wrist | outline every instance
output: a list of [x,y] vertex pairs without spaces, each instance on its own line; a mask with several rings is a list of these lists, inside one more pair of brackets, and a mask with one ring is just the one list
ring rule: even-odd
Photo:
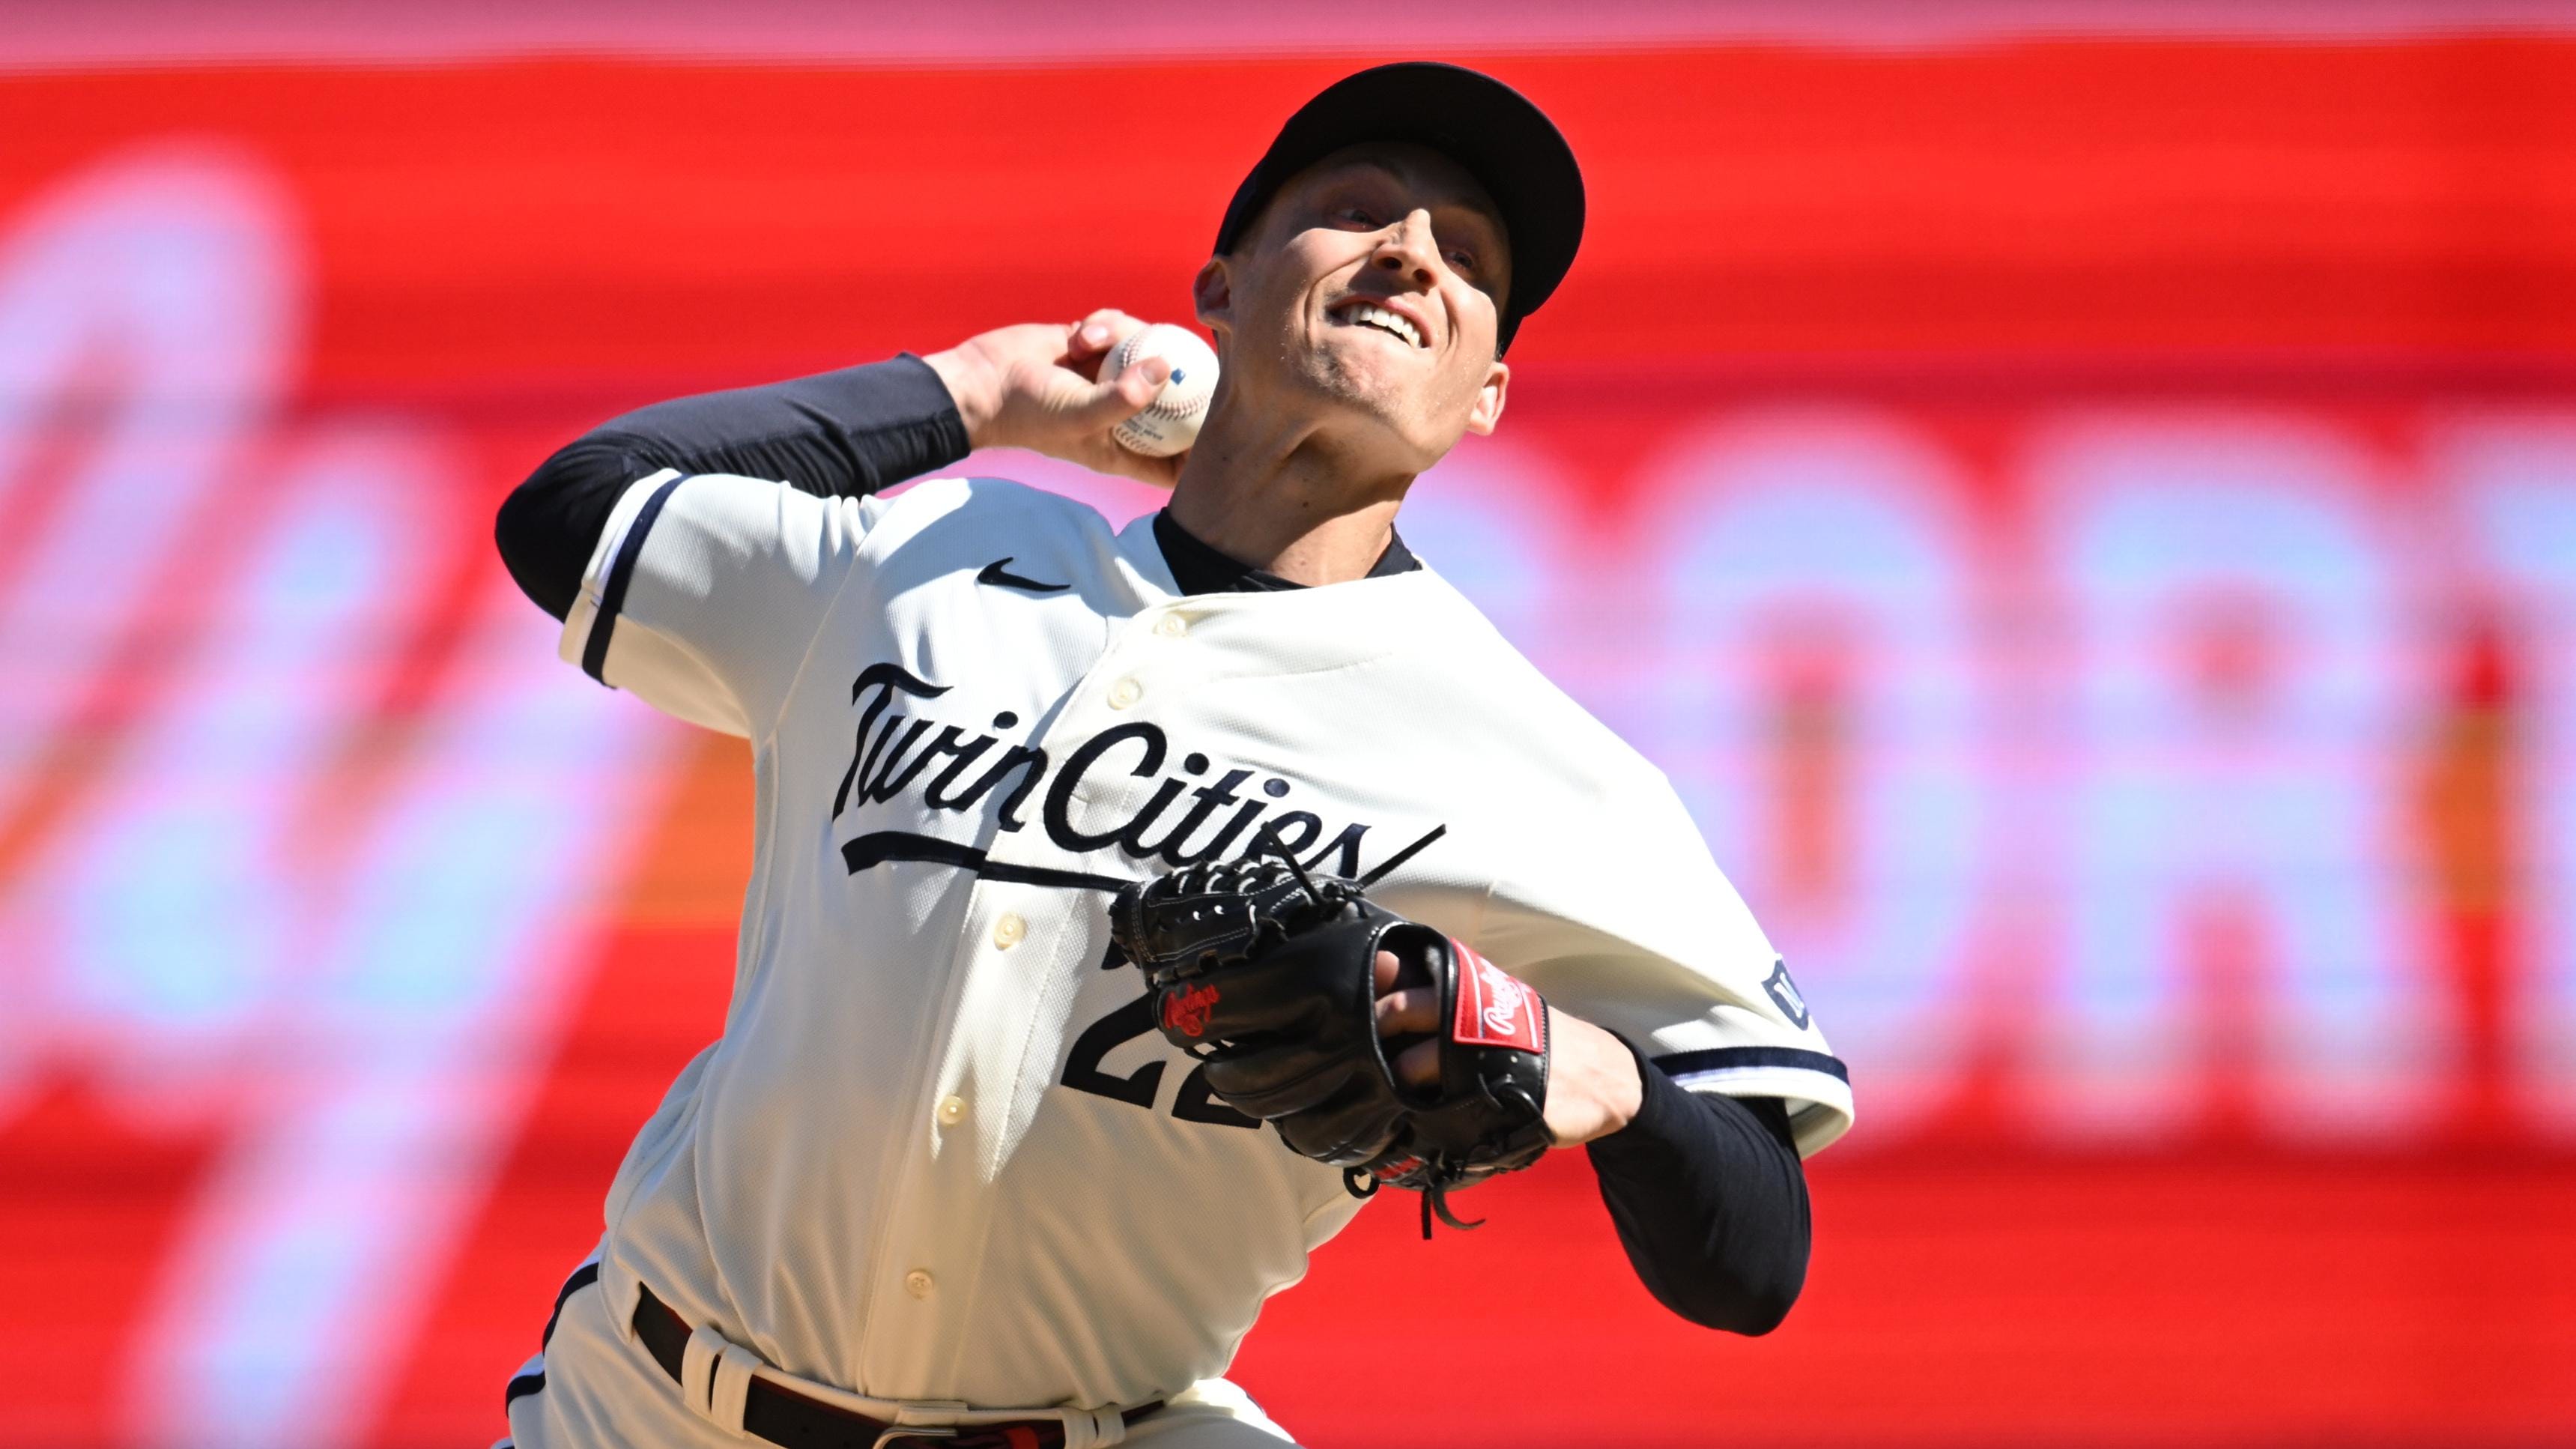
[[1598,1026],[1550,1006],[1550,1070],[1545,1117],[1557,1147],[1579,1146],[1621,1130],[1634,1120],[1643,1106],[1644,1086],[1639,1058],[1622,1039]]
[[926,355],[921,360],[940,377],[963,424],[971,449],[1008,445],[995,435],[1000,409],[1001,386],[998,371],[982,353],[968,344]]

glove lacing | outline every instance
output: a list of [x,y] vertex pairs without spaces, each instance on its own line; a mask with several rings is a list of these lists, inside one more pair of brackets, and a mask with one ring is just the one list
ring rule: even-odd
[[[1483,1226],[1486,1220],[1465,1221],[1456,1216],[1446,1203],[1446,1193],[1464,1177],[1438,1164],[1429,1164],[1430,1177],[1421,1190],[1421,1233],[1424,1240],[1431,1240],[1434,1215],[1454,1229],[1466,1231]],[[1385,1183],[1367,1167],[1348,1167],[1343,1172],[1345,1190],[1353,1197],[1364,1200],[1372,1198]]]

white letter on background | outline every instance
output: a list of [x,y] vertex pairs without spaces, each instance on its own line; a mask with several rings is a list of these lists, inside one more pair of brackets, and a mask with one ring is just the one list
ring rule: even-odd
[[[2425,1106],[2454,1042],[2446,998],[2430,975],[2400,799],[2420,705],[2390,554],[2363,486],[2368,461],[2326,430],[2255,417],[2067,425],[2034,445],[2045,541],[2072,612],[2072,675],[2062,704],[2071,795],[2057,848],[2068,877],[2069,949],[2036,1045],[2040,1110],[2075,1133],[2144,1134],[2180,1124],[2203,1105],[2214,1071],[2239,1069],[2266,1129],[2288,1136],[2378,1134],[2405,1127]],[[2228,928],[2257,985],[2201,990],[2204,943]]]

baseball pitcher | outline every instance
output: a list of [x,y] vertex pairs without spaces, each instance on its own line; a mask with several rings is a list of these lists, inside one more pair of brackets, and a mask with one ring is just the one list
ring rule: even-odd
[[[515,1445],[1071,1448],[1119,1444],[1277,1449],[1289,1436],[1222,1375],[1260,1310],[1371,1197],[1412,1193],[1423,1224],[1472,1225],[1474,1184],[1580,1145],[1634,1271],[1672,1311],[1719,1330],[1761,1334],[1782,1319],[1804,1281],[1809,1216],[1800,1160],[1849,1128],[1852,1093],[1788,975],[1658,771],[1539,675],[1393,527],[1409,486],[1461,438],[1502,423],[1514,334],[1567,274],[1583,225],[1581,176],[1559,131],[1519,93],[1471,70],[1405,63],[1350,75],[1297,111],[1240,185],[1191,288],[1223,370],[1193,447],[1161,459],[1121,448],[1112,431],[1157,400],[1170,368],[1151,357],[1103,379],[1100,360],[1144,325],[1121,313],[999,329],[942,352],[653,406],[605,424],[551,457],[503,506],[499,547],[525,592],[563,621],[563,660],[682,719],[749,739],[756,776],[756,852],[724,1033],[683,1070],[615,1176],[599,1250],[573,1273],[505,1402]],[[1170,486],[1169,507],[1116,531],[1085,506],[995,478],[934,476],[889,500],[880,491],[992,445],[1028,448]]]

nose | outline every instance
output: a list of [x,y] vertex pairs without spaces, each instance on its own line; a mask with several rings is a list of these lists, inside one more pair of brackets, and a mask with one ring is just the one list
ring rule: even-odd
[[1373,266],[1403,276],[1410,285],[1425,291],[1435,290],[1437,281],[1435,266],[1437,248],[1428,211],[1417,208],[1389,230],[1372,257]]

